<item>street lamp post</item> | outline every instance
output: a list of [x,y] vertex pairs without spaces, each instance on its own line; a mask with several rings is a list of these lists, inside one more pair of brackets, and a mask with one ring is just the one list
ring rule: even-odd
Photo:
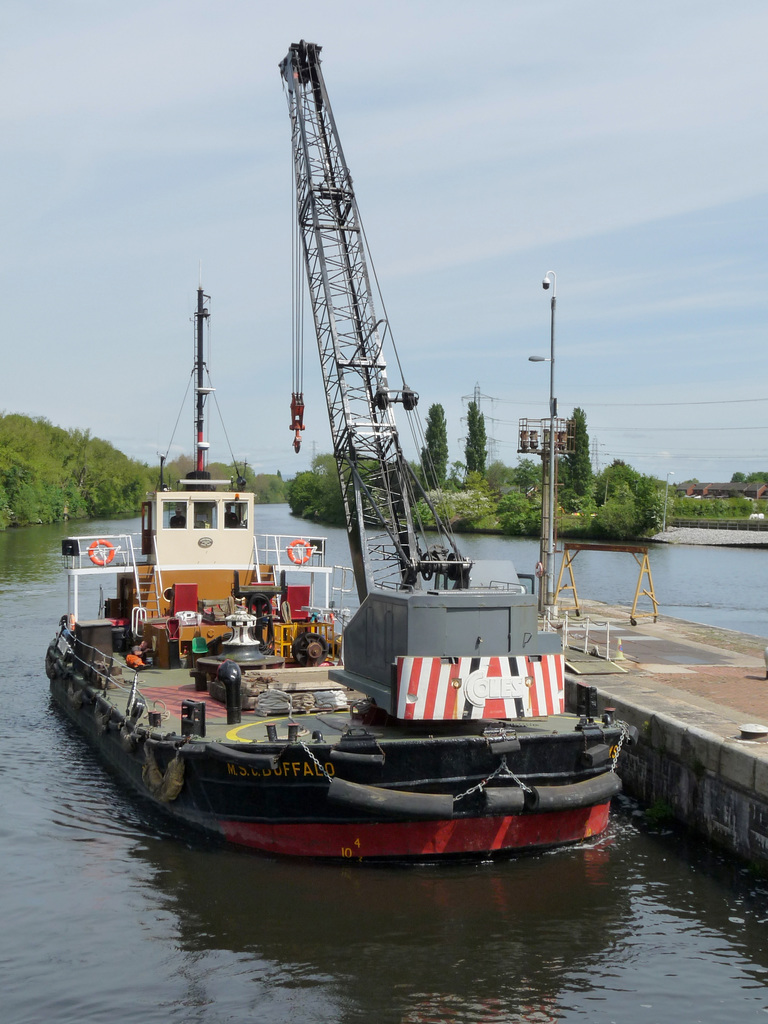
[[[550,361],[550,390],[549,407],[550,415],[548,457],[548,517],[545,558],[543,560],[544,577],[546,581],[543,605],[552,608],[554,604],[554,536],[556,452],[555,439],[555,422],[557,415],[557,402],[554,392],[555,350],[556,275],[555,271],[548,271],[542,282],[543,289],[547,290],[552,286],[550,326],[551,342],[549,360],[541,356],[530,356],[529,361]],[[544,611],[541,600],[540,593],[540,610]]]
[[663,521],[662,532],[665,532],[666,528],[667,507],[667,503],[669,484],[670,477],[674,471],[668,471],[666,478],[665,499],[664,506]]

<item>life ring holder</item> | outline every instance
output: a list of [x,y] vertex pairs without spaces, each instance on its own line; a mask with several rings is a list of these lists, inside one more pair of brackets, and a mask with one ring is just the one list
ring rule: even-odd
[[103,539],[99,539],[92,542],[88,549],[88,555],[93,564],[103,567],[109,565],[113,560],[115,556],[115,547],[107,540]]
[[287,545],[286,552],[289,559],[296,565],[304,565],[310,560],[315,550],[313,545],[305,539],[296,539]]

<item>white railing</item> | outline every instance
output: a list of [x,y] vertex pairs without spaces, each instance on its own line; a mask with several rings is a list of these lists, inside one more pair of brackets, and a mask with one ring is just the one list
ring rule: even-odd
[[[311,610],[325,613],[333,611],[338,616],[343,610],[349,615],[356,593],[353,570],[349,567],[326,564],[326,537],[266,534],[254,536],[254,568],[257,572],[260,563],[273,566],[275,581],[284,570],[288,575],[303,576],[312,587]],[[139,580],[134,536],[129,534],[68,537],[76,552],[65,555],[68,580],[68,612],[79,618],[79,577],[130,572],[134,575],[137,606],[132,609],[132,630],[137,633],[147,617],[147,610],[143,605]],[[154,586],[156,599],[162,594],[162,567],[155,556]],[[289,550],[294,552],[294,558],[290,557]]]
[[102,574],[115,574],[123,572],[132,572],[136,580],[137,572],[133,535],[127,534],[110,535],[101,534],[97,536],[79,536],[67,538],[67,542],[76,550],[64,555],[67,570],[68,592],[68,613],[79,619],[79,583],[81,577]]
[[97,573],[107,571],[117,572],[135,568],[135,553],[132,535],[126,534],[110,535],[103,534],[96,536],[83,536],[66,538],[77,543],[78,553],[66,555],[68,571],[80,574],[89,573]]
[[[256,552],[256,563],[273,564],[276,570],[301,570],[305,572],[318,569],[326,569],[326,538],[292,534],[284,535],[264,534],[255,536]],[[297,552],[295,559],[290,556],[291,550]]]
[[[593,620],[588,617],[580,622],[579,627],[574,627],[572,623],[569,625],[566,613],[563,635],[563,645],[565,650],[571,645],[573,650],[578,650],[580,645],[583,654],[590,654],[595,657],[608,661],[612,661],[611,652],[611,624],[609,620],[601,621]],[[619,639],[619,650],[622,643]]]

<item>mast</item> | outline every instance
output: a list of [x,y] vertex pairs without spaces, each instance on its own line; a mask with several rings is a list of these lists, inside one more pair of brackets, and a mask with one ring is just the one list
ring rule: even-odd
[[195,375],[196,379],[195,396],[195,471],[187,476],[191,478],[204,479],[209,475],[206,470],[207,456],[209,445],[204,436],[205,421],[204,416],[205,398],[213,389],[204,385],[204,373],[205,369],[204,354],[204,326],[210,314],[204,302],[211,297],[205,295],[201,284],[197,290],[197,309],[195,315],[196,352],[195,359]]

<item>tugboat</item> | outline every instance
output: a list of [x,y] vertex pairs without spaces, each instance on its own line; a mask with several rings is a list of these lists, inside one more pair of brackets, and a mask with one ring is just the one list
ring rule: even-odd
[[[62,553],[67,560],[69,605],[67,627],[81,643],[86,632],[94,661],[97,651],[105,660],[115,652],[125,653],[128,667],[172,669],[191,655],[222,655],[263,668],[292,664],[310,667],[339,656],[340,638],[331,606],[334,588],[333,569],[325,564],[325,537],[254,536],[254,496],[239,473],[236,480],[214,480],[206,467],[209,445],[205,438],[205,402],[213,391],[204,358],[204,330],[209,317],[204,290],[198,287],[195,320],[195,468],[171,490],[164,486],[161,467],[160,488],[141,505],[141,533],[137,544],[131,535],[68,538],[62,542]],[[114,596],[101,601],[99,619],[85,628],[80,613],[80,585],[97,577],[100,584],[108,574],[118,577]]]
[[[395,404],[414,416],[419,397],[410,387],[390,388],[382,348],[390,328],[374,311],[358,209],[320,69],[318,45],[294,43],[281,65],[293,132],[297,212],[360,607],[345,625],[339,660],[337,605],[321,539],[274,540],[269,559],[253,537],[253,497],[208,479],[201,460],[181,496],[160,491],[146,503],[142,517],[142,562],[135,558],[129,537],[69,538],[62,543],[67,564],[69,605],[45,658],[53,697],[101,754],[134,789],[179,820],[236,844],[271,854],[356,861],[432,861],[455,857],[487,858],[579,842],[606,829],[611,799],[622,788],[615,768],[629,730],[606,709],[599,713],[593,688],[585,687],[577,715],[564,714],[564,658],[559,633],[539,628],[537,603],[510,563],[474,563],[464,557],[403,455],[393,412]],[[117,570],[118,588],[96,621],[80,619],[78,582]],[[303,429],[303,396],[295,379],[290,422],[296,449]],[[416,520],[422,501],[431,510],[427,533]],[[197,420],[198,454],[204,450],[201,403]],[[198,291],[198,330],[208,314]],[[305,582],[289,584],[289,567]],[[198,376],[198,404],[206,390]]]

